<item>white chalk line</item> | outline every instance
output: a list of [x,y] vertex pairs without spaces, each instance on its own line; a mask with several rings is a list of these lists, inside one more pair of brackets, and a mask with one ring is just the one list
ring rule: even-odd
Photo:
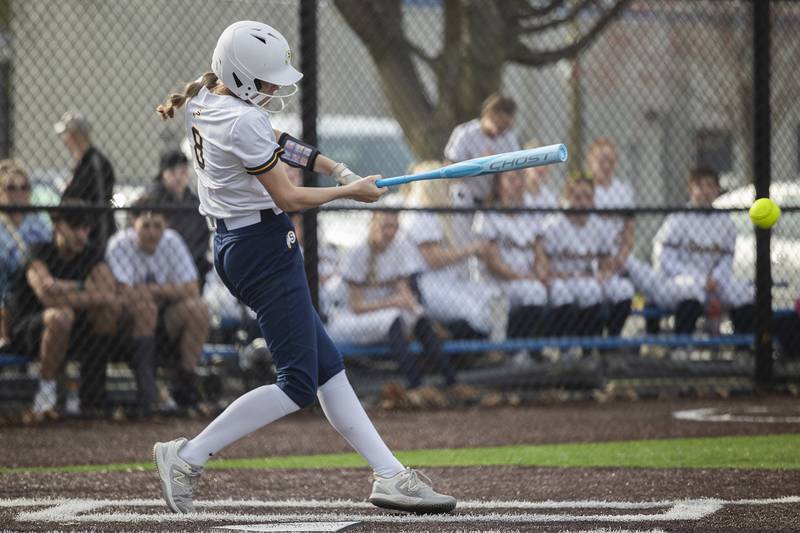
[[94,513],[56,517],[49,517],[45,515],[29,516],[24,512],[16,518],[21,522],[47,522],[112,523],[127,522],[146,523],[229,522],[336,521],[351,521],[375,523],[475,523],[493,522],[516,523],[581,522],[653,522],[699,520],[716,511],[716,507],[706,509],[696,508],[692,514],[648,515],[644,514],[622,515],[521,514],[499,513],[471,514],[425,515],[421,516],[413,515],[354,514],[340,513],[259,514],[219,513],[197,513],[186,515],[178,515],[169,513],[155,514],[117,513],[110,514]]
[[[545,501],[535,502],[515,500],[488,501],[459,501],[458,509],[556,509],[560,508],[575,509],[649,509],[674,505],[675,501],[670,500],[637,502],[589,500],[567,501]],[[194,500],[195,507],[208,508],[242,507],[265,508],[313,508],[330,509],[355,508],[376,509],[371,503],[365,501],[345,500],[300,500],[296,499],[278,500],[229,500]],[[104,506],[158,507],[165,505],[162,499],[93,500],[62,498],[43,499],[19,498],[18,499],[0,500],[0,507],[24,507],[62,504],[68,502],[83,501],[99,503]]]
[[622,529],[615,529],[599,528],[601,529],[581,530],[563,530],[558,533],[665,533],[665,531],[661,529],[636,530]]
[[705,408],[677,411],[673,412],[674,419],[701,422],[733,422],[752,423],[793,424],[800,423],[800,416],[786,415],[763,415],[768,412],[766,407],[758,406],[742,409],[746,413],[731,413],[719,412],[720,408]]
[[745,499],[740,500],[694,499],[644,502],[584,501],[547,501],[537,502],[515,501],[467,501],[459,503],[459,509],[515,509],[519,510],[542,509],[650,509],[667,508],[662,513],[609,515],[603,514],[580,515],[557,513],[457,513],[446,515],[428,515],[341,513],[334,512],[314,513],[249,514],[229,512],[208,512],[201,510],[228,507],[251,508],[256,507],[293,508],[344,509],[374,508],[366,502],[347,500],[294,500],[264,501],[244,500],[198,501],[196,505],[199,511],[191,514],[179,515],[167,512],[146,514],[126,512],[103,513],[93,512],[108,506],[123,507],[163,507],[163,501],[155,499],[108,500],[69,499],[64,498],[42,499],[23,498],[0,500],[0,507],[11,508],[42,507],[46,508],[18,513],[16,520],[23,522],[58,522],[105,523],[129,521],[159,523],[227,521],[234,522],[330,521],[355,521],[379,523],[472,523],[501,521],[507,523],[582,522],[662,522],[699,520],[729,505],[752,505],[793,504],[800,503],[800,496],[787,496],[779,498]]

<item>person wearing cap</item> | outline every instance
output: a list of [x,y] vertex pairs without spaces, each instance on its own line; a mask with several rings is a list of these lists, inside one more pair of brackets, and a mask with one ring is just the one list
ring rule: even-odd
[[[54,129],[74,159],[73,173],[62,194],[62,198],[75,198],[83,200],[92,205],[110,205],[115,181],[114,169],[108,158],[91,143],[91,126],[83,115],[71,111],[64,114],[61,119],[54,125]],[[94,226],[89,237],[89,245],[102,260],[106,243],[109,237],[116,229],[113,213],[110,211],[98,219],[99,223]]]
[[191,210],[163,213],[169,227],[179,233],[188,247],[198,272],[200,285],[204,284],[206,275],[212,266],[207,258],[209,249],[209,232],[206,220],[198,211],[200,201],[193,191],[188,187],[189,175],[189,162],[186,156],[178,150],[163,153],[160,159],[158,175],[146,194],[157,204],[162,204],[170,206],[191,208]]
[[[12,346],[33,358],[38,355],[40,364],[39,386],[31,409],[26,415],[26,421],[38,421],[48,418],[56,418],[56,381],[63,369],[63,362],[68,353],[81,356],[81,383],[79,391],[82,411],[105,408],[105,369],[110,346],[121,312],[121,305],[116,295],[114,278],[107,264],[89,248],[88,243],[93,219],[87,213],[73,210],[52,212],[53,236],[51,241],[32,244],[22,268],[18,270],[9,288],[8,300],[9,328]],[[63,199],[60,206],[73,208],[85,206],[85,202],[74,199]]]

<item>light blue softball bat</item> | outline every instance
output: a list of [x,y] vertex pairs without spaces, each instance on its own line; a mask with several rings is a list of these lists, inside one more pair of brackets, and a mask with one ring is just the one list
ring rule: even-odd
[[387,187],[422,180],[460,178],[491,174],[525,168],[565,162],[568,158],[568,150],[564,144],[556,144],[542,147],[498,154],[468,160],[443,167],[438,169],[417,174],[378,179],[375,183],[377,187]]

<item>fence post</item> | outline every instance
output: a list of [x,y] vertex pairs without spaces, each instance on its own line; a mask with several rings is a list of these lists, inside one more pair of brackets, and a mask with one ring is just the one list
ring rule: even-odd
[[[301,0],[299,8],[300,60],[300,70],[304,75],[301,85],[300,101],[301,105],[302,139],[313,146],[318,146],[317,122],[318,105],[318,0]],[[302,219],[303,235],[304,239],[303,248],[305,267],[313,305],[319,310],[318,301],[319,284],[318,271],[317,209],[309,209],[304,212]],[[303,177],[303,185],[310,187],[316,186],[316,176],[312,171],[304,170]]]
[[11,0],[0,0],[0,42],[2,46],[0,50],[0,158],[6,158],[10,156],[12,145],[11,103],[13,90],[12,85],[12,63],[11,54],[12,42],[11,25],[12,9]]
[[[770,0],[752,0],[753,16],[753,174],[756,198],[768,197],[771,180],[771,118],[770,93]],[[772,318],[770,236],[770,230],[756,229],[756,290],[755,313],[755,384],[760,391],[768,389],[772,380]]]

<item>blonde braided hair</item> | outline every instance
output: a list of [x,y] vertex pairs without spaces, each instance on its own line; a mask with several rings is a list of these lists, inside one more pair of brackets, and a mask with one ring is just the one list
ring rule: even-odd
[[212,72],[206,72],[198,79],[189,83],[185,86],[183,94],[176,93],[172,93],[167,96],[167,101],[156,108],[162,120],[173,118],[175,110],[183,106],[186,101],[197,95],[201,87],[205,87],[210,90],[214,89],[218,84],[218,77]]

